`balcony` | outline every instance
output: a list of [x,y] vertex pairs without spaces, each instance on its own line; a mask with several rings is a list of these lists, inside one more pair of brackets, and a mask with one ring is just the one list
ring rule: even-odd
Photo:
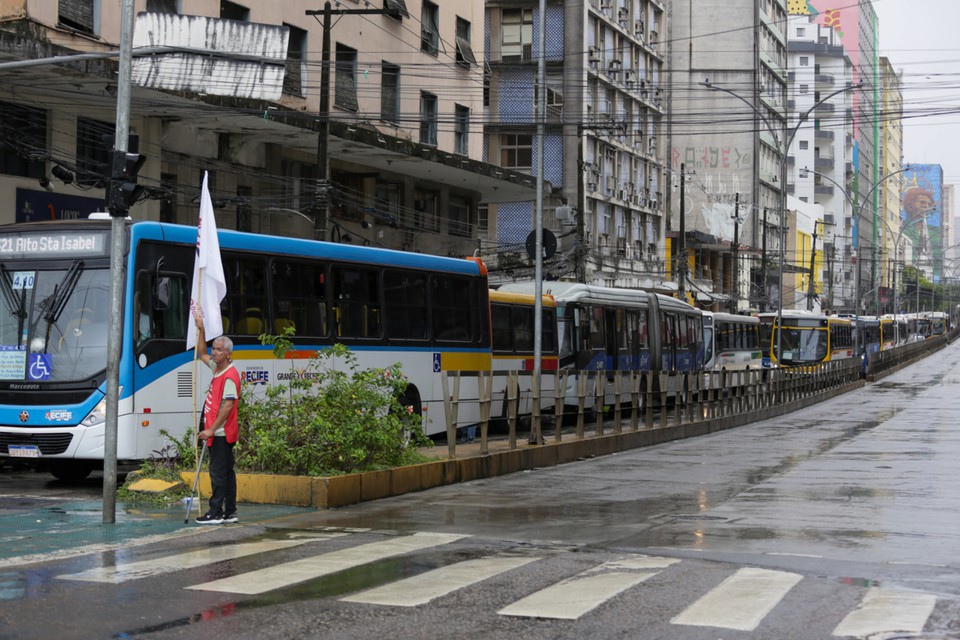
[[831,74],[815,74],[815,84],[818,89],[823,88],[829,88],[835,86],[835,77]]
[[819,129],[815,131],[815,140],[832,141],[835,139],[835,133],[831,130],[827,130]]
[[834,186],[830,185],[815,185],[815,195],[834,196]]
[[815,167],[817,170],[826,169],[833,169],[836,160],[832,157],[817,157],[814,161]]
[[817,114],[827,113],[831,114],[835,112],[836,109],[834,104],[828,102],[817,105],[815,110]]

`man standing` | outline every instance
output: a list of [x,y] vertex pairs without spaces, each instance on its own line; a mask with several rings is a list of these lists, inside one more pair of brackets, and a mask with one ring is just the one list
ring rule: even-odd
[[234,464],[233,448],[239,436],[238,407],[240,396],[240,380],[238,372],[232,363],[233,342],[227,337],[222,335],[213,340],[211,354],[207,354],[203,320],[197,315],[195,319],[198,332],[198,345],[203,345],[198,351],[200,358],[213,372],[213,379],[203,407],[203,429],[199,434],[209,448],[209,465],[212,493],[207,513],[195,520],[201,524],[238,523],[236,507],[236,479]]

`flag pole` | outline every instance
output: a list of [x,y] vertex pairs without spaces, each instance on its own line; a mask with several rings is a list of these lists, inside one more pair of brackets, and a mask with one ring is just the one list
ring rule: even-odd
[[[193,367],[193,408],[192,425],[198,425],[197,406],[197,387],[199,346],[200,328],[195,326],[195,337]],[[194,446],[195,460],[199,460],[200,451],[198,434],[194,431]],[[199,271],[199,289],[202,290],[202,285],[204,269],[202,267]],[[198,516],[201,512],[201,500],[197,499]],[[194,487],[198,486],[196,479],[199,477],[200,469],[198,465]],[[202,307],[198,310],[202,319],[203,314]],[[191,426],[192,431],[196,426]]]

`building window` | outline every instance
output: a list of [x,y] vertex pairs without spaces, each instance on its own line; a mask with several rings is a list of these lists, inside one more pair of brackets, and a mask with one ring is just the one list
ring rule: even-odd
[[179,4],[179,0],[147,0],[146,8],[146,12],[155,13],[179,15],[180,11]]
[[238,185],[237,190],[236,217],[236,230],[248,232],[253,231],[252,224],[252,206],[251,204],[253,196],[252,188],[248,186]]
[[88,187],[105,183],[109,177],[111,164],[110,144],[105,141],[105,137],[112,138],[115,133],[115,125],[82,117],[77,117],[76,150],[77,184]]
[[450,235],[465,237],[472,237],[472,226],[470,223],[470,202],[465,198],[451,195],[448,204],[449,218],[448,225]]
[[532,142],[533,138],[532,134],[503,134],[500,139],[501,145],[501,167],[512,169],[529,173],[532,168],[533,147]]
[[439,53],[439,6],[425,0],[422,6],[421,31],[421,50],[435,56]]
[[805,35],[805,28],[797,28],[796,33],[797,37],[801,38],[806,36]]
[[421,118],[420,129],[420,142],[423,144],[437,146],[438,117],[437,96],[433,94],[425,92],[421,92],[421,101],[420,114]]
[[437,192],[418,189],[414,193],[414,225],[416,228],[435,231],[439,230],[438,206],[439,200]]
[[333,104],[339,108],[352,111],[358,111],[356,79],[357,63],[357,50],[338,43],[336,47],[335,99]]
[[468,155],[469,122],[470,116],[470,109],[465,106],[457,104],[455,107],[455,137],[454,152],[463,155]]
[[809,64],[809,58],[806,56],[800,56],[799,59],[799,66],[808,66]]
[[809,85],[805,84],[800,84],[798,89],[798,93],[801,94],[807,94],[809,91]]
[[457,16],[456,23],[456,62],[461,66],[468,68],[477,64],[476,59],[471,47],[471,23]]
[[518,62],[532,60],[533,14],[532,9],[503,9],[501,24],[501,60],[505,62]]
[[478,207],[478,227],[480,232],[485,233],[489,232],[489,209],[487,204],[483,204]]
[[249,21],[249,9],[243,6],[227,0],[220,0],[220,19],[229,19],[239,21]]
[[83,33],[91,34],[95,34],[94,15],[94,0],[59,0],[59,7],[58,16],[59,24]]
[[0,174],[40,179],[45,176],[45,163],[41,158],[47,154],[47,120],[46,111],[0,102]]
[[800,142],[799,140],[799,146],[800,150],[807,150],[809,147],[809,142],[805,140],[801,140]]
[[381,87],[381,120],[395,124],[399,124],[400,102],[400,66],[383,61],[382,64]]
[[297,96],[304,96],[303,81],[303,66],[307,43],[307,32],[294,26],[284,23],[289,30],[289,35],[286,66],[286,70],[283,83],[283,92],[289,94]]

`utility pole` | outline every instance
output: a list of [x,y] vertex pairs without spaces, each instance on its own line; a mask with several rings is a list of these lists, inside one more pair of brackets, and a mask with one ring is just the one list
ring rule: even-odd
[[761,234],[761,274],[760,311],[764,312],[768,310],[767,299],[767,232],[766,234],[768,208],[764,208],[763,213],[763,230]]
[[676,262],[677,260],[678,292],[679,299],[685,301],[686,297],[685,289],[686,271],[685,227],[685,164],[681,162],[680,177],[680,201],[679,224]]
[[817,221],[815,221],[812,240],[809,275],[809,281],[807,297],[807,310],[813,310],[813,300],[815,292],[815,285],[814,278],[817,231]]
[[379,9],[333,9],[331,2],[326,0],[323,10],[307,10],[304,15],[313,16],[322,15],[322,64],[321,68],[318,125],[316,206],[315,225],[315,238],[319,240],[328,240],[331,183],[330,182],[329,146],[330,122],[330,94],[331,20],[333,15],[387,15],[395,18],[410,17],[403,4],[388,0],[383,3],[385,8]]
[[739,258],[738,254],[739,244],[739,207],[740,195],[738,191],[735,195],[734,224],[732,255],[732,289],[733,293],[732,300],[730,307],[732,313],[736,313],[738,305],[740,289],[739,288]]

